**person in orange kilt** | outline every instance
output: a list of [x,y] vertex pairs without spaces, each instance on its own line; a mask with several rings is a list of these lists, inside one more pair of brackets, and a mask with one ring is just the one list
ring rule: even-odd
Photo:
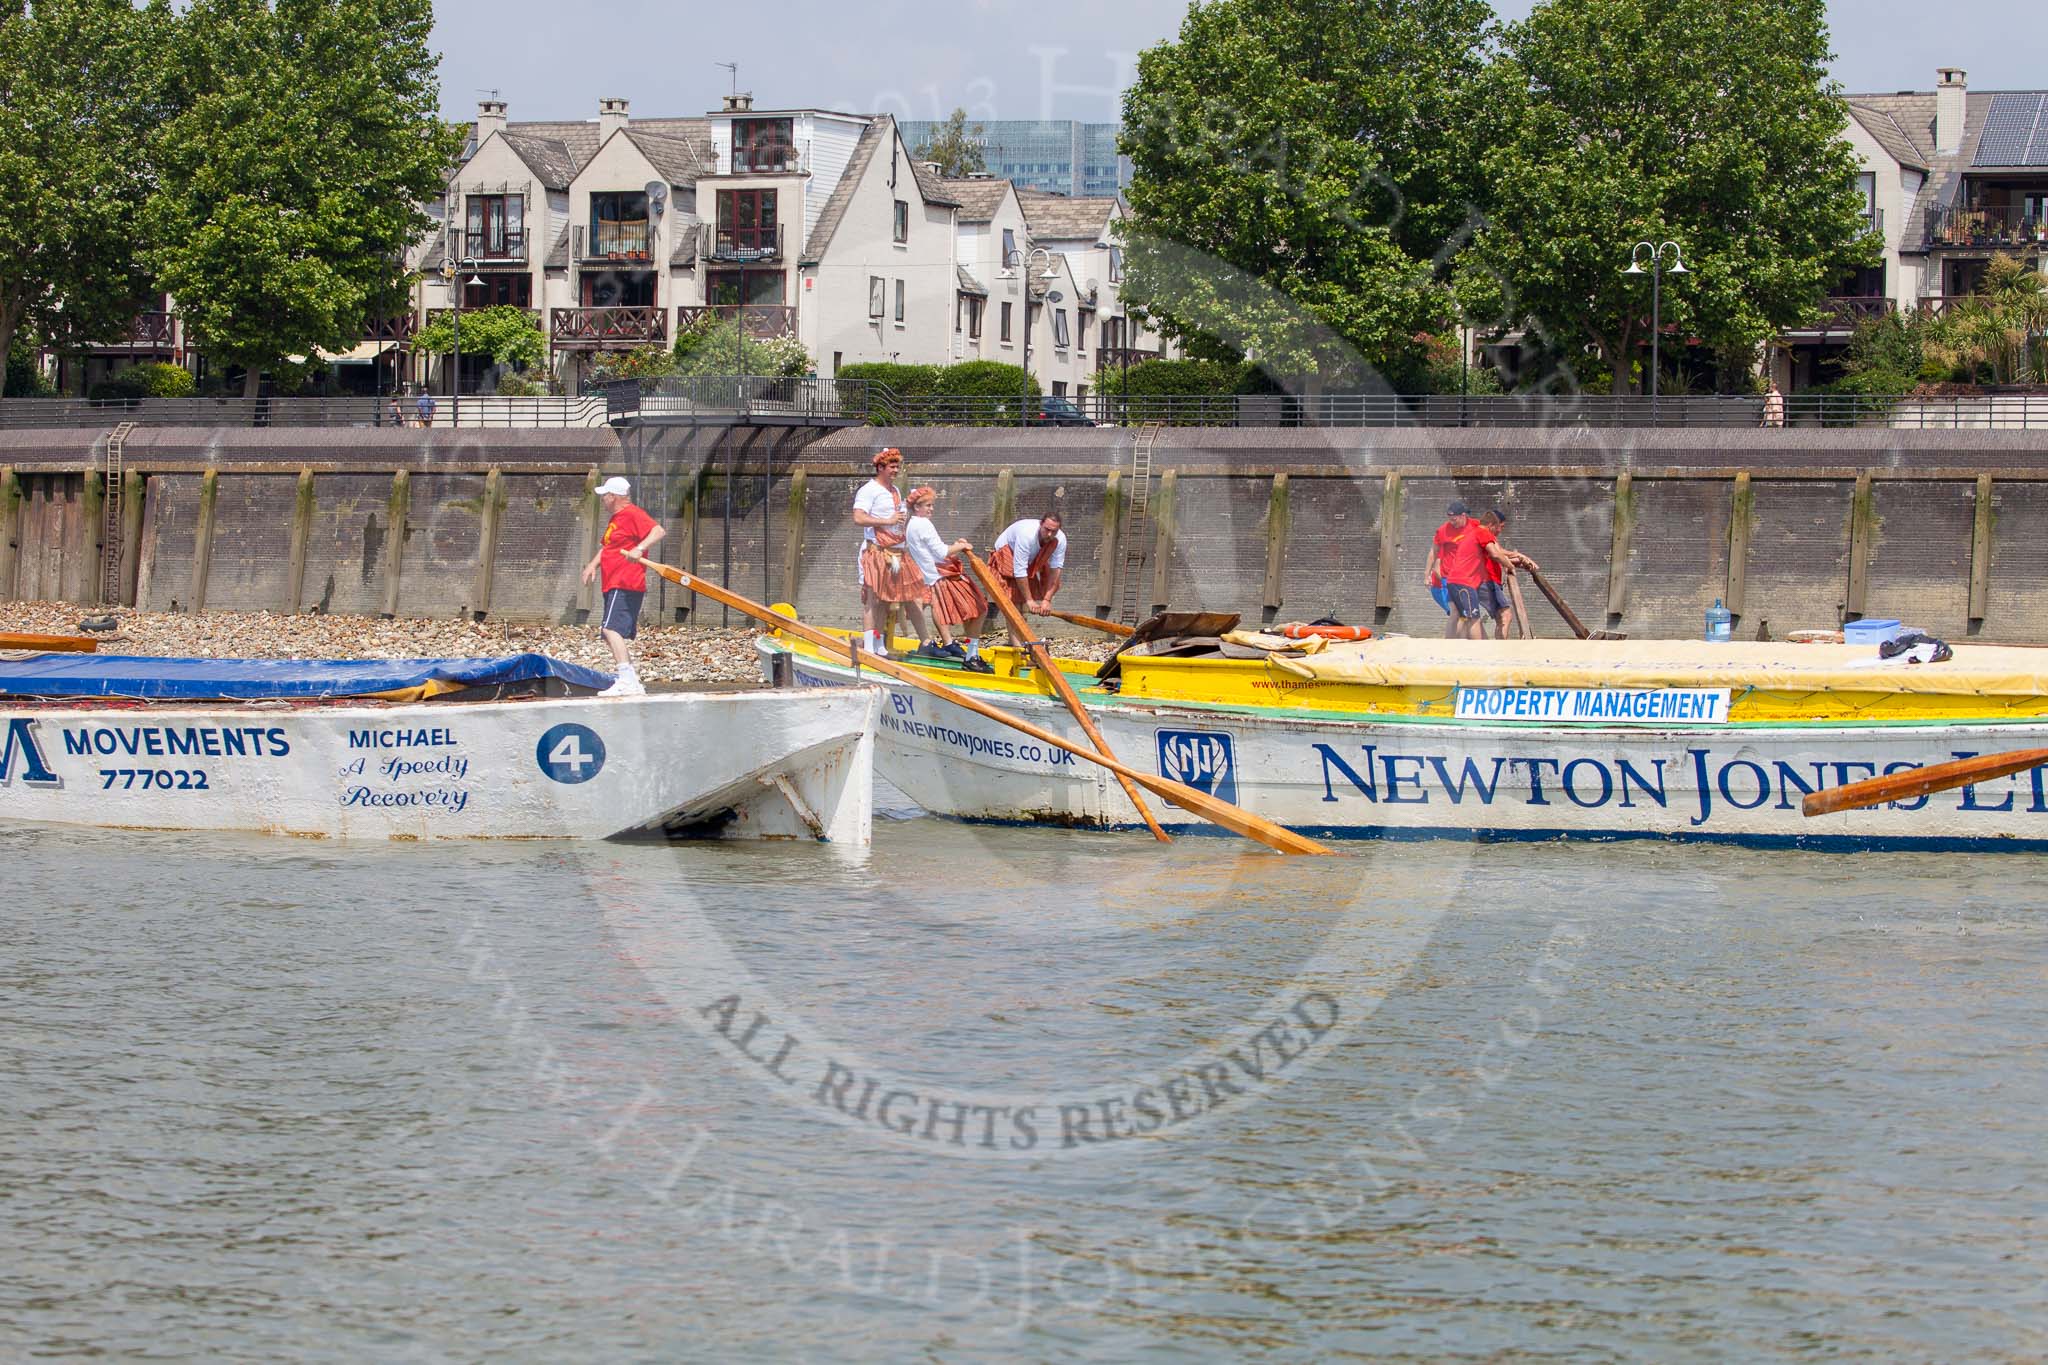
[[852,519],[864,532],[858,563],[866,635],[862,645],[872,653],[888,654],[888,617],[894,604],[919,602],[925,595],[924,579],[903,549],[905,524],[909,521],[909,508],[895,484],[904,460],[896,448],[885,448],[872,459],[876,476],[856,493]]
[[[906,549],[922,574],[940,642],[936,644],[922,627],[920,653],[930,657],[958,661],[967,671],[992,672],[992,668],[979,657],[979,631],[989,605],[969,578],[958,556],[973,548],[965,538],[947,544],[931,520],[938,496],[931,487],[918,487],[908,494],[911,517],[905,528]],[[955,641],[954,626],[964,626],[964,647]]]
[[1012,523],[998,538],[989,559],[989,566],[1021,610],[1044,615],[1061,583],[1067,543],[1057,512],[1038,519],[1025,518]]

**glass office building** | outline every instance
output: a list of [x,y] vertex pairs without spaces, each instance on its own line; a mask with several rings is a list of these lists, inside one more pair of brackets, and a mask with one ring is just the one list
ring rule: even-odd
[[[1105,196],[1119,194],[1130,183],[1130,164],[1116,150],[1118,125],[1111,123],[1086,123],[1070,120],[999,120],[976,123],[970,120],[967,130],[980,140],[988,174],[1011,180],[1022,187],[1077,196]],[[945,125],[941,122],[905,120],[899,124],[905,143],[914,150]]]

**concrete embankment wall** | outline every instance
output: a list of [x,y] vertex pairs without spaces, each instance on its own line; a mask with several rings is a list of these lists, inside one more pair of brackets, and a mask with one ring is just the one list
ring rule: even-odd
[[[594,476],[623,471],[671,531],[663,556],[760,599],[791,599],[821,622],[853,620],[855,533],[846,512],[877,445],[902,448],[912,482],[941,490],[940,530],[985,544],[1007,518],[1059,507],[1071,540],[1062,603],[1098,614],[1168,602],[1241,611],[1250,620],[1337,616],[1391,631],[1438,632],[1443,618],[1421,585],[1430,536],[1453,496],[1510,513],[1509,542],[1533,556],[1587,624],[1641,636],[1693,636],[1715,597],[1736,609],[1741,635],[1834,625],[1846,615],[1895,616],[1953,638],[2048,640],[2048,544],[2034,529],[2048,510],[2048,432],[1158,429],[1154,430],[808,430],[645,427],[583,432],[134,431],[125,444],[130,535],[114,538],[127,598],[147,608],[310,610],[575,622],[592,604],[575,575],[595,544]],[[14,528],[0,560],[0,596],[98,600],[103,510],[102,443],[94,432],[0,432],[0,525]],[[673,621],[692,608],[686,594],[653,593],[648,618]],[[1135,471],[1148,465],[1147,514],[1125,535]],[[1540,634],[1564,629],[1530,586],[1529,603]]]

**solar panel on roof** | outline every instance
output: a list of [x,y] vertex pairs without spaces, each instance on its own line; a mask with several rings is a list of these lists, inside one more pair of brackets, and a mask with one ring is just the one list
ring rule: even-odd
[[2002,93],[1994,95],[1973,161],[1976,166],[2048,165],[2048,92]]

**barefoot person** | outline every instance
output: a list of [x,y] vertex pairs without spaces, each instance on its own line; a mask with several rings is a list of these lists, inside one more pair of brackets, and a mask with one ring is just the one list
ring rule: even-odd
[[631,661],[628,642],[637,636],[637,623],[646,587],[645,554],[663,538],[666,529],[630,500],[630,484],[622,477],[612,477],[598,486],[597,495],[608,520],[597,555],[582,570],[581,581],[587,585],[599,578],[602,592],[601,634],[616,663],[617,678],[599,696],[640,696],[645,692]]
[[1040,519],[1022,519],[1011,524],[997,540],[989,558],[989,567],[1007,589],[1012,599],[1023,610],[1042,615],[1047,610],[1060,585],[1067,544],[1058,513],[1050,513]]
[[[964,538],[947,544],[931,520],[938,495],[930,486],[911,490],[907,500],[912,514],[905,528],[905,547],[924,579],[928,603],[941,643],[934,646],[921,628],[920,653],[959,661],[968,671],[993,672],[992,668],[980,659],[978,635],[988,605],[967,577],[959,556],[973,548]],[[955,641],[954,626],[963,627],[964,645]]]
[[858,559],[865,632],[862,648],[885,657],[888,652],[888,621],[892,605],[917,602],[924,595],[924,583],[915,565],[903,551],[905,526],[911,513],[897,486],[904,459],[896,448],[884,448],[873,457],[874,477],[856,493],[852,513],[854,524],[862,528],[862,544]]

